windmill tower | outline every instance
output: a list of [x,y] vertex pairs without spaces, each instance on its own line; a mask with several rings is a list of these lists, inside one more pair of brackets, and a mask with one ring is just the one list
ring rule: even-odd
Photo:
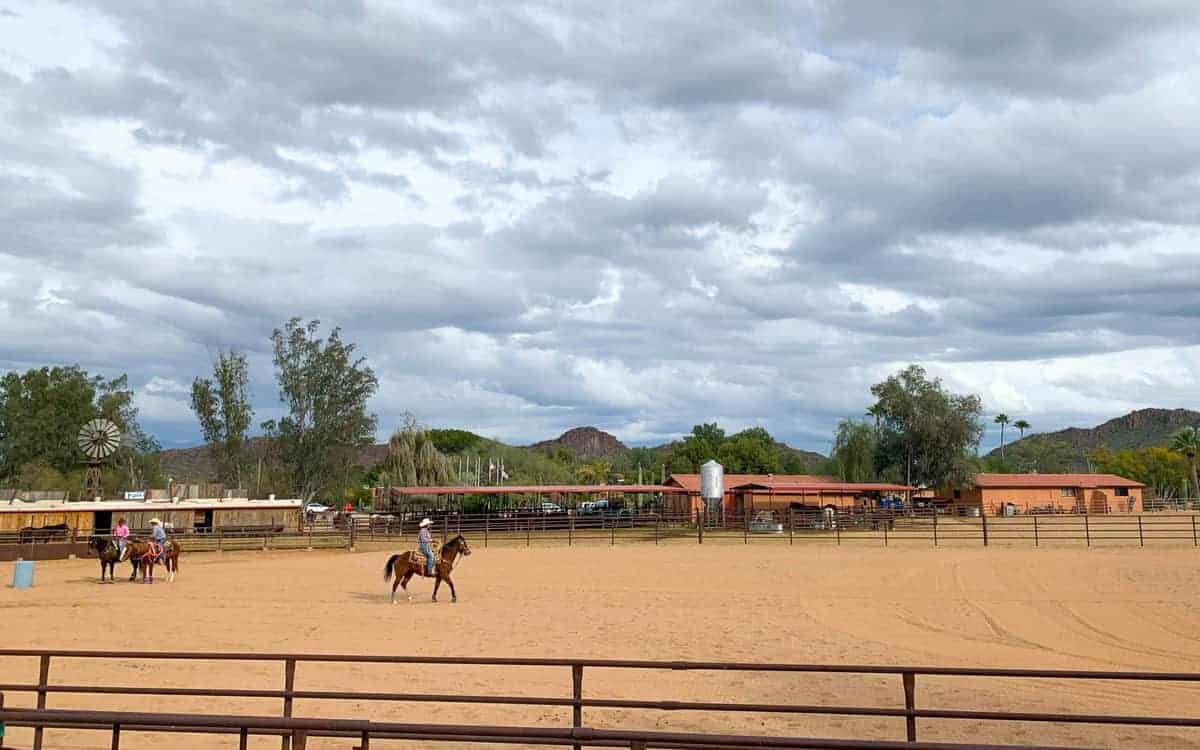
[[84,496],[89,500],[100,496],[102,489],[102,477],[101,468],[106,459],[114,453],[120,445],[121,435],[119,428],[110,420],[97,418],[85,423],[78,433],[77,442],[88,463],[84,484]]

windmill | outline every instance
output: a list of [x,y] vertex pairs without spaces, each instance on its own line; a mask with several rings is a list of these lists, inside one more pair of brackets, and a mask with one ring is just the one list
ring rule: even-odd
[[77,442],[88,463],[88,467],[85,476],[85,497],[90,500],[100,495],[102,490],[102,482],[101,465],[121,446],[121,434],[118,426],[108,419],[97,418],[85,423],[78,433]]

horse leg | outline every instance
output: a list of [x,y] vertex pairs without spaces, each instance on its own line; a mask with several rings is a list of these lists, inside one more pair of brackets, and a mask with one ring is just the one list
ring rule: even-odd
[[400,586],[401,582],[401,578],[399,575],[395,575],[394,565],[393,563],[393,568],[394,580],[393,585],[391,590],[390,601],[392,604],[396,604],[396,589]]
[[171,557],[167,559],[168,582],[174,582],[176,576],[178,565],[178,557]]
[[411,569],[406,572],[400,580],[400,584],[404,591],[408,601],[412,600],[411,592],[407,590],[407,583],[411,580],[413,573]]
[[439,589],[440,585],[442,581],[442,577],[440,571],[434,575],[436,575],[434,588],[432,596],[432,601],[437,603],[437,593]]
[[450,588],[451,592],[451,603],[455,603],[457,601],[456,592],[454,585],[451,578],[447,575],[445,579],[446,582]]
[[135,559],[131,559],[130,562],[132,567],[132,571],[129,580],[130,582],[134,582],[138,574],[139,564]]

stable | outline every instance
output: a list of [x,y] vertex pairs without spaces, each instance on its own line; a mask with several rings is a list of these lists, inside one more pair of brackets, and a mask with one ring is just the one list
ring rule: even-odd
[[[846,483],[836,477],[820,475],[780,474],[753,475],[749,474],[725,474],[723,478],[724,490],[722,509],[726,514],[739,515],[765,510],[785,513],[788,509],[809,510],[831,508],[840,510],[863,509],[870,510],[875,508],[883,497],[893,496],[906,499],[913,488],[904,485],[884,483]],[[665,484],[683,494],[674,496],[670,511],[676,513],[693,515],[702,511],[700,474],[672,474]]]
[[207,533],[217,530],[271,530],[280,531],[299,528],[302,503],[298,500],[251,500],[243,498],[214,498],[210,499],[79,502],[49,501],[24,502],[14,499],[0,505],[0,536],[19,534],[23,531],[53,530],[66,532],[60,536],[77,538],[93,534],[108,534],[119,518],[124,518],[132,530],[147,529],[151,518],[158,518],[178,533]]

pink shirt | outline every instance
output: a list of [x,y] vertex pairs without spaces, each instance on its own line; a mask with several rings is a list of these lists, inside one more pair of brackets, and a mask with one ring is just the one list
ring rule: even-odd
[[124,525],[118,525],[113,532],[113,536],[119,538],[127,538],[130,532],[128,527]]

